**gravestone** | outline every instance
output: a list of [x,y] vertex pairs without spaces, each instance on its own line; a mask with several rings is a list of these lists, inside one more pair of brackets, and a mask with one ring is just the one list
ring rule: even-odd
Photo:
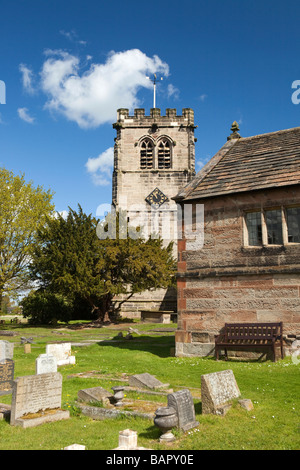
[[129,385],[134,387],[141,388],[159,389],[162,388],[167,387],[170,385],[168,384],[164,384],[148,373],[144,373],[142,374],[138,374],[131,376],[129,376]]
[[152,449],[147,449],[143,447],[139,447],[137,442],[138,436],[137,437],[137,432],[129,429],[125,429],[127,430],[119,431],[119,443],[118,447],[113,450],[150,450]]
[[231,406],[231,401],[240,396],[240,391],[236,381],[232,370],[226,370],[213,373],[207,374],[201,376],[201,387],[202,409],[202,414],[213,414],[224,415]]
[[2,395],[11,394],[14,378],[14,361],[11,359],[8,359],[0,361],[0,396]]
[[57,360],[55,356],[48,354],[40,354],[36,360],[36,374],[48,373],[53,372],[57,372]]
[[70,445],[66,447],[64,447],[64,450],[85,450],[85,446],[83,445],[77,444],[73,444],[71,445]]
[[7,359],[13,359],[13,357],[14,343],[8,342],[10,341],[0,340],[0,361]]
[[75,364],[75,356],[71,356],[71,343],[54,343],[52,344],[47,344],[46,347],[46,354],[52,355],[56,357],[57,361],[57,366],[73,364]]
[[105,403],[110,400],[113,399],[113,394],[109,392],[101,387],[91,387],[93,388],[83,389],[78,391],[78,395],[77,395],[79,400],[85,402],[97,402],[97,401]]
[[11,406],[7,404],[0,403],[0,421],[3,420],[9,421],[10,419]]
[[167,397],[168,403],[168,407],[171,407],[175,409],[178,417],[178,425],[181,430],[186,431],[195,427],[199,425],[199,423],[195,418],[195,410],[192,396],[188,389],[183,389],[168,395]]
[[27,376],[19,377],[13,382],[11,408],[10,424],[16,426],[21,426],[25,428],[36,426],[47,422],[51,422],[69,418],[69,411],[65,411],[61,409],[62,382],[62,375],[59,372]]

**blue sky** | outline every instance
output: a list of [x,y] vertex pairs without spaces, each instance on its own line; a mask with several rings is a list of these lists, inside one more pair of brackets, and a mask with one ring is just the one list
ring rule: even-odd
[[239,121],[241,136],[248,136],[300,126],[300,105],[292,103],[292,83],[300,79],[300,0],[250,0],[204,0],[147,2],[143,0],[112,1],[90,0],[1,0],[0,21],[0,78],[6,85],[5,104],[0,104],[0,165],[18,174],[24,173],[26,179],[53,191],[56,210],[63,211],[70,207],[76,209],[79,202],[85,212],[96,215],[98,205],[111,202],[111,157],[116,133],[111,124],[116,120],[117,107],[127,107],[133,112],[134,107],[143,107],[149,115],[153,97],[151,83],[144,78],[158,71],[164,78],[157,87],[157,104],[163,115],[168,107],[177,109],[178,115],[186,107],[193,108],[195,113],[196,160],[198,169],[225,143],[233,120]]

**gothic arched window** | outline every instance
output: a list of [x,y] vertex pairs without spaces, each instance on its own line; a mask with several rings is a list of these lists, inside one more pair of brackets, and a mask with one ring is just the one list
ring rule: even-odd
[[170,141],[167,139],[163,139],[159,142],[158,147],[158,169],[166,169],[171,168],[171,148]]
[[154,147],[152,141],[148,139],[146,139],[141,143],[140,160],[140,168],[142,169],[146,169],[153,168],[153,163]]

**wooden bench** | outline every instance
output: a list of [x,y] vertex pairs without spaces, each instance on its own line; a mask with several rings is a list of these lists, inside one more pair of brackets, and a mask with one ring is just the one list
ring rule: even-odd
[[283,339],[282,334],[283,326],[282,321],[278,323],[225,323],[225,326],[223,330],[219,335],[215,336],[215,350],[216,360],[218,360],[220,350],[225,350],[225,355],[227,359],[227,350],[234,350],[238,351],[256,349],[254,350],[271,349],[273,354],[273,360],[275,363],[276,357],[276,347],[280,347],[281,354],[281,358],[283,358]]

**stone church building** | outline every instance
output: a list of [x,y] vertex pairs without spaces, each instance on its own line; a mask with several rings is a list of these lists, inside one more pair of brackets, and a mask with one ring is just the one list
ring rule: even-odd
[[[117,133],[114,147],[113,204],[117,210],[126,209],[129,224],[145,226],[147,236],[156,231],[167,242],[174,240],[174,254],[178,260],[178,278],[177,291],[163,289],[136,295],[122,305],[122,315],[139,318],[142,310],[167,310],[177,312],[176,356],[204,356],[214,353],[214,339],[226,322],[267,322],[282,321],[284,337],[293,339],[300,335],[300,127],[244,138],[239,135],[238,124],[234,123],[226,143],[208,163],[195,175],[194,111],[186,107],[179,116],[176,109],[167,109],[164,117],[158,108],[152,108],[148,117],[143,109],[135,109],[131,116],[128,109],[119,109],[113,126]],[[187,207],[192,215],[188,220],[184,217],[178,232],[177,215],[185,213]],[[197,230],[197,210],[202,207],[203,219]],[[190,233],[197,236],[199,230],[198,244],[189,240]]]
[[[134,115],[129,115],[129,109],[118,109],[117,114],[117,121],[112,125],[117,133],[115,140],[114,153],[113,186],[112,202],[116,210],[126,210],[129,225],[139,225],[144,228],[145,238],[155,233],[160,235],[166,244],[173,240],[175,260],[177,256],[177,206],[173,198],[192,178],[195,174],[195,163],[194,112],[188,108],[182,110],[182,114],[178,115],[176,109],[166,109],[166,115],[161,115],[160,108],[152,108],[149,115],[145,115],[145,109],[134,109]],[[122,304],[121,314],[130,317],[139,317],[141,310],[156,310],[177,311],[177,294],[175,289],[161,289],[153,292],[146,292],[134,295],[130,300]]]
[[296,128],[243,138],[238,133],[238,125],[234,123],[231,134],[225,144],[200,172],[174,198],[179,205],[201,206],[204,210],[204,235],[203,246],[195,248],[186,235],[188,227],[183,226],[183,236],[178,242],[178,329],[176,333],[176,356],[206,356],[214,353],[214,338],[226,323],[261,322],[283,322],[283,333],[286,348],[300,333],[300,128]]

